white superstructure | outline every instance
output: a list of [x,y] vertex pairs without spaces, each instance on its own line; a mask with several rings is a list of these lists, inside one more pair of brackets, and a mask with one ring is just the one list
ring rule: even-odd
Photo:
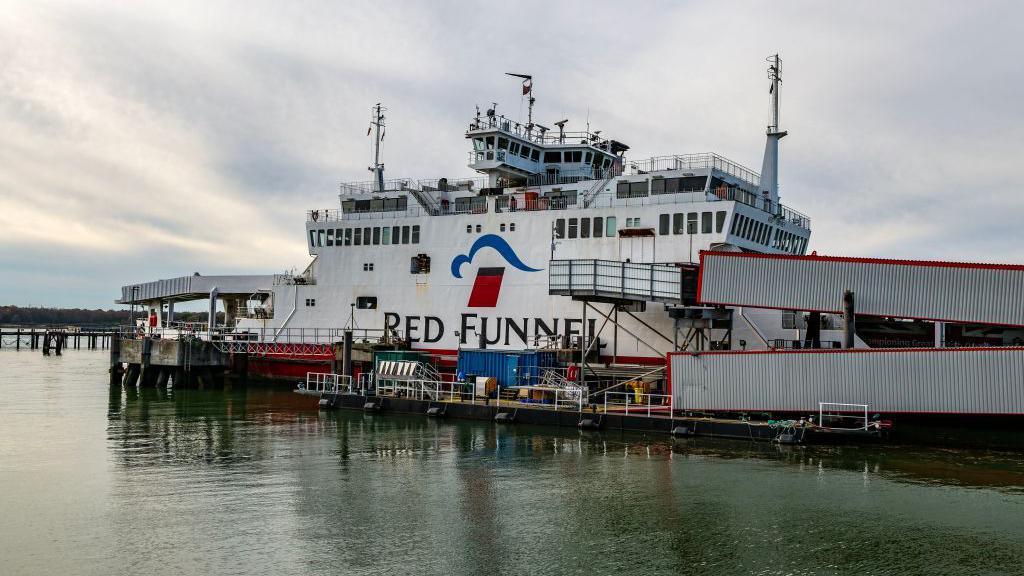
[[[810,233],[810,219],[778,202],[778,141],[785,133],[778,128],[779,60],[770,58],[773,104],[763,166],[764,176],[713,153],[662,156],[639,161],[626,159],[627,146],[596,131],[567,132],[564,119],[550,128],[533,123],[533,79],[523,74],[523,93],[529,104],[529,120],[525,125],[500,115],[493,108],[473,116],[465,135],[472,147],[468,163],[481,177],[430,180],[386,179],[377,148],[370,182],[341,184],[340,208],[308,211],[304,238],[313,259],[303,275],[280,277],[253,297],[261,302],[259,318],[242,318],[238,327],[274,329],[355,327],[394,330],[417,348],[446,353],[469,345],[522,350],[552,336],[577,337],[584,333],[581,305],[566,296],[549,296],[547,271],[550,260],[595,259],[638,263],[695,263],[701,250],[736,250],[770,253],[805,254]],[[585,336],[601,339],[601,356],[625,361],[661,358],[674,347],[672,335],[678,328],[662,303],[629,307],[633,316],[619,317],[620,328],[590,316]],[[732,347],[765,348],[768,340],[790,336],[782,329],[781,313],[741,311],[722,332],[730,332]],[[383,107],[374,107],[373,123],[379,131],[384,123]]]

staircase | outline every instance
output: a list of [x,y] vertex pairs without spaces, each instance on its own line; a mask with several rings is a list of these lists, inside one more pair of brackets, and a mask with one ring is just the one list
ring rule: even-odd
[[616,176],[614,171],[610,170],[608,172],[608,176],[587,190],[583,196],[583,208],[589,208],[594,201],[600,194],[608,183]]
[[407,189],[429,215],[436,216],[441,213],[440,207],[429,193],[419,189],[413,188]]

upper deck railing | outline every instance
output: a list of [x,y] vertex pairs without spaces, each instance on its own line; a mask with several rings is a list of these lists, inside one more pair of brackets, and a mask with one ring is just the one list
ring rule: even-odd
[[760,184],[760,175],[752,170],[719,155],[714,153],[696,153],[698,154],[675,155],[652,157],[647,159],[627,162],[630,174],[635,175],[648,174],[659,171],[705,169],[715,169],[738,178],[755,186]]
[[610,140],[603,138],[598,134],[588,131],[560,131],[552,129],[542,128],[538,124],[525,125],[502,116],[491,116],[487,117],[477,117],[468,126],[468,133],[497,130],[530,142],[546,146],[577,145],[589,145],[606,151],[610,145]]

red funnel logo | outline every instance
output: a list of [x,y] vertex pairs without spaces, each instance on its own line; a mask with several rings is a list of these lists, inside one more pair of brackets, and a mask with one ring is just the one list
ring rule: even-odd
[[503,278],[504,271],[503,267],[479,268],[469,300],[468,307],[488,307],[492,308],[496,306]]

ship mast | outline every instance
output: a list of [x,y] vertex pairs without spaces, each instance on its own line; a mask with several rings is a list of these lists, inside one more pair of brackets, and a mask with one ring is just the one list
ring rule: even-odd
[[384,191],[384,180],[383,176],[384,170],[384,165],[380,161],[380,147],[382,139],[382,130],[385,125],[385,118],[383,114],[386,108],[382,107],[381,103],[377,103],[373,109],[373,120],[371,120],[371,125],[375,131],[374,156],[374,165],[367,169],[374,173],[375,190],[379,192]]
[[781,58],[776,54],[767,58],[769,64],[768,75],[771,82],[769,90],[771,97],[771,122],[767,128],[767,137],[761,172],[760,188],[764,200],[771,205],[764,207],[773,213],[777,212],[779,199],[778,188],[778,145],[781,138],[787,135],[787,132],[779,129],[779,89],[781,82]]
[[531,131],[534,126],[532,120],[532,110],[535,103],[535,98],[532,89],[532,75],[512,73],[505,73],[507,75],[523,79],[522,88],[522,95],[528,97],[528,116],[527,129]]

